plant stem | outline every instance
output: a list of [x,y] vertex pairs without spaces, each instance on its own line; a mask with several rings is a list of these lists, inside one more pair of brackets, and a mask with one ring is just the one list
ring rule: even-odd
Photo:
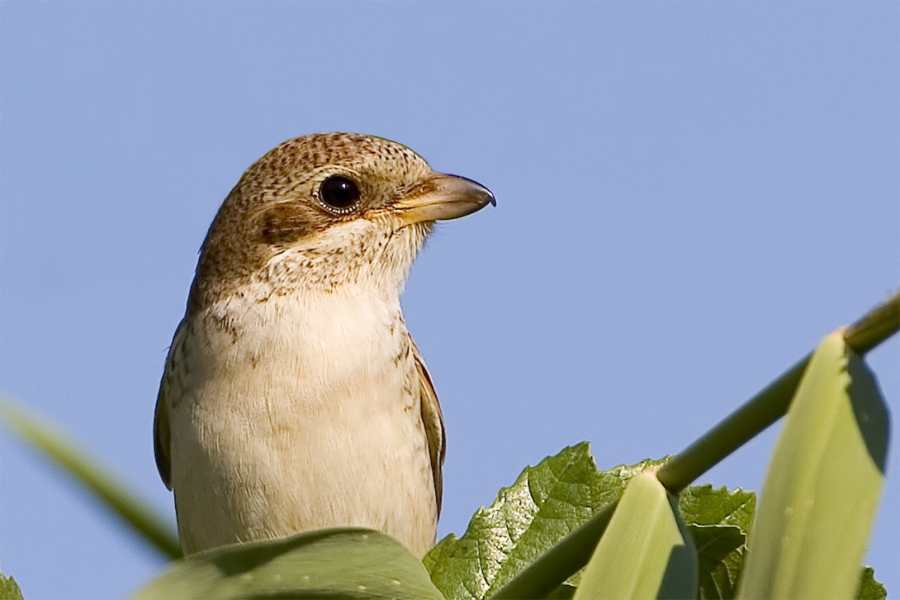
[[[811,353],[790,368],[777,379],[700,438],[665,464],[658,472],[658,478],[671,493],[677,494],[708,470],[787,413],[789,405],[811,357]],[[856,353],[863,355],[894,334],[900,327],[900,291],[882,304],[873,309],[845,330],[843,334],[848,344]]]
[[863,356],[895,333],[900,329],[900,291],[898,291],[885,302],[871,310],[844,331],[844,340],[858,355]]
[[[669,491],[676,494],[691,484],[694,480],[781,417],[785,415],[810,358],[811,353],[794,365],[772,383],[694,443],[666,463],[656,474]],[[617,505],[617,500],[603,508],[582,526],[572,532],[493,595],[490,600],[510,598],[539,598],[545,596],[588,563]],[[900,291],[844,330],[843,335],[849,346],[858,354],[863,355],[897,332],[900,327]]]

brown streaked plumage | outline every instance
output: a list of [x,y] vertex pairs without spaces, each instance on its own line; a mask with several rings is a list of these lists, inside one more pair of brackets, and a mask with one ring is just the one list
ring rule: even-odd
[[441,467],[446,449],[443,422],[433,383],[400,313],[399,296],[416,254],[435,221],[463,216],[494,202],[489,190],[469,180],[433,172],[422,158],[404,146],[379,138],[355,134],[331,133],[301,137],[279,145],[249,168],[223,203],[204,242],[184,319],[176,331],[161,384],[154,423],[155,452],[161,478],[175,495],[182,546],[187,554],[229,543],[277,537],[316,528],[355,525],[380,529],[398,538],[420,557],[434,542],[442,489]]

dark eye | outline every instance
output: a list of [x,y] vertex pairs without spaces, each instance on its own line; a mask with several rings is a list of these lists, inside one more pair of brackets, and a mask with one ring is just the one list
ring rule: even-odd
[[327,178],[322,183],[320,189],[320,197],[322,202],[328,207],[336,210],[340,212],[345,211],[351,208],[359,201],[361,194],[357,185],[353,180],[341,175],[336,175]]

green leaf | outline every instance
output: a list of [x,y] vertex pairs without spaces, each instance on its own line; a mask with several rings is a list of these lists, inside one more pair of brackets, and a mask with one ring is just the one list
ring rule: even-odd
[[741,489],[731,490],[724,488],[713,489],[711,485],[691,486],[680,495],[679,508],[697,549],[699,566],[699,598],[728,600],[735,597],[738,577],[741,571],[746,550],[746,538],[752,524],[756,502],[756,494]]
[[700,525],[730,525],[735,526],[746,532],[750,531],[756,507],[756,496],[755,492],[739,489],[729,490],[725,487],[715,488],[708,484],[697,486],[691,486],[679,495],[679,509],[685,522],[689,524]]
[[646,461],[630,467],[620,466],[605,472],[599,472],[589,450],[589,444],[582,443],[565,449],[556,456],[546,458],[536,466],[526,468],[513,485],[500,491],[497,499],[491,507],[478,509],[461,539],[452,535],[445,538],[425,557],[424,562],[436,585],[448,599],[481,599],[495,592],[597,511],[620,496],[627,481],[637,473],[658,461]]
[[750,537],[750,549],[737,596],[747,598],[800,598],[851,597],[858,586],[860,564],[881,494],[889,434],[887,411],[873,377],[859,357],[850,351],[839,332],[826,337],[815,352],[790,407],[785,425],[778,440],[761,498],[756,522]]
[[376,531],[353,528],[341,528],[315,531],[277,540],[234,545],[205,552],[178,562],[134,596],[134,600],[148,600],[162,598],[178,598],[183,600],[228,599],[322,598],[384,598],[417,600],[442,599],[440,592],[435,588],[422,564],[401,544],[389,536]]
[[694,599],[697,592],[697,556],[692,539],[680,517],[676,499],[669,494],[651,470],[636,476],[629,482],[610,522],[585,570],[582,580],[575,593],[575,600],[598,598],[675,598]]
[[144,541],[169,558],[178,558],[182,554],[178,539],[172,527],[145,504],[138,494],[130,490],[95,458],[90,456],[74,442],[60,431],[18,407],[10,400],[0,396],[0,422],[72,477],[116,516],[129,526]]
[[559,586],[551,592],[545,596],[545,600],[568,600],[574,597],[577,587],[576,585],[567,581]]
[[858,600],[883,600],[887,598],[887,592],[884,586],[874,578],[874,569],[870,566],[865,566],[862,570],[857,591],[855,598]]
[[698,554],[698,571],[699,599],[733,599],[736,594],[736,583],[742,567],[746,548],[746,534],[737,526],[710,526],[688,525],[688,529],[694,541]]
[[0,600],[23,600],[23,595],[16,581],[11,577],[7,577],[0,573]]

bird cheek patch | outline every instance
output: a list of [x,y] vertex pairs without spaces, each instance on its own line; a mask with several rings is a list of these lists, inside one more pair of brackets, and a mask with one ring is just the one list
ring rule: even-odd
[[263,242],[270,245],[281,246],[290,244],[315,231],[316,227],[314,215],[306,211],[301,207],[294,204],[285,203],[276,205],[263,212],[259,218],[260,228],[260,236]]

